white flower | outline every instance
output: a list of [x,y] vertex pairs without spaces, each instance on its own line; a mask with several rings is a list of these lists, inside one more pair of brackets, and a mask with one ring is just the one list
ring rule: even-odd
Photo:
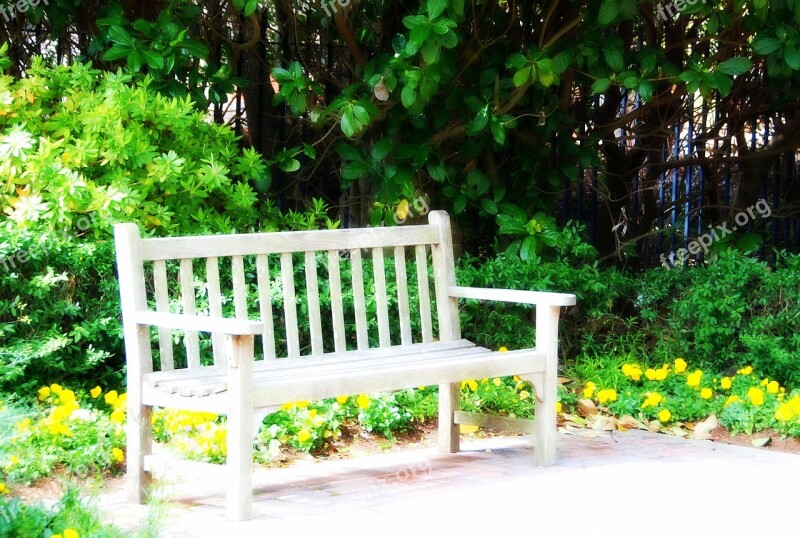
[[24,161],[27,157],[25,151],[30,150],[33,146],[34,140],[30,133],[24,130],[21,125],[15,125],[9,134],[0,139],[0,158],[19,157]]
[[49,204],[42,201],[41,196],[35,195],[31,196],[22,196],[13,203],[13,209],[9,215],[9,218],[18,222],[34,222],[39,221],[40,213],[49,209]]

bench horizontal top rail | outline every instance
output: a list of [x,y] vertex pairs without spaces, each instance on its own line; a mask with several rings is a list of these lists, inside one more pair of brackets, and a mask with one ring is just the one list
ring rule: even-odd
[[223,257],[242,255],[288,253],[312,251],[341,250],[356,248],[373,248],[432,244],[438,241],[437,229],[430,225],[416,225],[401,227],[260,233],[227,235],[190,236],[170,238],[157,238],[143,239],[141,243],[142,260],[148,261],[190,258]]
[[264,325],[261,321],[256,321],[195,315],[164,313],[166,312],[140,311],[131,314],[131,320],[137,324],[172,329],[194,331],[232,335],[257,335],[262,333]]

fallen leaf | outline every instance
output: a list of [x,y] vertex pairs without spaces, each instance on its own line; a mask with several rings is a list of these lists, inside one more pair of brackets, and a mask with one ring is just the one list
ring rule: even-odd
[[635,418],[630,415],[623,415],[616,420],[617,428],[621,430],[634,429],[640,429],[647,430],[648,428],[646,424]]
[[596,415],[592,421],[591,426],[592,430],[607,431],[612,431],[616,429],[616,421],[614,417],[601,415]]
[[571,382],[572,380],[571,378],[563,377],[559,377],[557,378],[557,382],[560,386],[561,385]]
[[718,418],[713,414],[706,419],[694,425],[694,432],[691,438],[696,439],[707,440],[712,439],[710,432],[718,426]]
[[477,432],[480,428],[478,426],[465,424],[461,424],[459,425],[460,429],[460,433],[469,434]]
[[751,442],[753,446],[758,447],[762,447],[766,446],[770,444],[772,440],[770,436],[765,438],[754,438]]
[[598,410],[596,406],[592,400],[586,399],[582,399],[578,401],[578,407],[580,414],[584,416],[588,416],[596,414]]

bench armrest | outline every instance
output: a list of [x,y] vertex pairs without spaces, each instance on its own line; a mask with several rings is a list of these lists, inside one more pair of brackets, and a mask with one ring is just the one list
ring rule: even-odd
[[233,335],[253,335],[262,334],[264,330],[264,325],[262,321],[243,320],[231,318],[226,318],[147,311],[140,311],[132,314],[132,321],[137,324],[154,326],[163,328]]
[[448,288],[448,296],[453,297],[471,299],[510,302],[547,306],[571,306],[576,304],[576,297],[572,294],[505,289],[483,288],[453,286]]

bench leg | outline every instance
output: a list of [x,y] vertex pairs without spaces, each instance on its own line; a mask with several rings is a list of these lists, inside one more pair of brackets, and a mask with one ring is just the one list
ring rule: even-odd
[[454,421],[454,412],[460,409],[460,383],[453,383],[439,385],[439,402],[438,443],[439,451],[443,453],[455,453],[459,451],[460,437],[460,432],[458,426]]
[[558,320],[560,312],[560,306],[536,306],[536,345],[537,351],[546,353],[546,367],[544,372],[539,372],[532,375],[537,394],[536,402],[534,428],[534,463],[538,466],[549,466],[555,464],[556,454],[556,437],[557,429],[556,418],[558,351]]
[[226,515],[228,519],[234,521],[243,521],[249,519],[251,515],[253,497],[252,484],[253,427],[254,412],[252,386],[253,364],[253,336],[232,336],[228,353],[228,392],[230,400],[227,427],[227,476]]
[[136,399],[132,400],[129,391],[127,426],[127,446],[126,461],[127,483],[127,496],[130,503],[143,504],[147,501],[147,492],[151,479],[151,473],[144,471],[144,457],[152,452],[152,427],[151,416],[152,408],[148,406],[142,406]]

